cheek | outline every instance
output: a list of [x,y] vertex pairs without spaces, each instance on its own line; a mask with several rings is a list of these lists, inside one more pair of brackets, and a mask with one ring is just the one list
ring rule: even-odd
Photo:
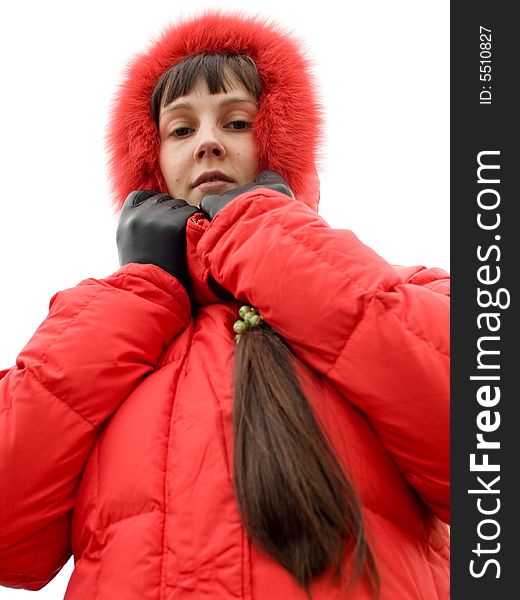
[[253,181],[258,171],[258,153],[256,141],[254,140],[247,144],[241,149],[240,158],[244,168],[248,173],[249,175],[253,174]]
[[163,150],[161,150],[159,154],[159,165],[161,173],[168,187],[169,192],[173,195],[175,188],[178,188],[182,183],[182,161],[175,158],[169,153]]
[[165,181],[168,182],[169,178],[169,173],[167,157],[165,152],[164,152],[161,147],[159,154],[159,165],[161,173]]

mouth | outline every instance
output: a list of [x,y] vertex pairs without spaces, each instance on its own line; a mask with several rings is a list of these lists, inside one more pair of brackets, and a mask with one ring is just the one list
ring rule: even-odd
[[230,182],[224,181],[211,181],[202,183],[195,188],[198,191],[203,195],[223,194],[224,192],[229,191],[234,188],[234,184]]
[[192,186],[192,188],[196,188],[202,191],[213,190],[235,182],[232,179],[223,173],[219,171],[206,171],[199,176],[195,181]]

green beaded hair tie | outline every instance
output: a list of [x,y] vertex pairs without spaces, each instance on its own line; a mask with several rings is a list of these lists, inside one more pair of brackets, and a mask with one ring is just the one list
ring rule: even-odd
[[264,322],[263,318],[255,307],[244,305],[239,309],[239,313],[242,320],[239,320],[234,323],[233,328],[236,334],[235,337],[235,342],[238,343],[242,335],[250,329],[263,326],[266,329],[272,329]]

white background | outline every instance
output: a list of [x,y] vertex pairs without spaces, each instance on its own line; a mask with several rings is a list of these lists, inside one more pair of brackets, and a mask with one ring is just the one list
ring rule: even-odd
[[[87,277],[103,277],[118,269],[115,241],[116,220],[111,209],[105,171],[104,134],[109,104],[126,61],[171,21],[209,7],[237,8],[277,20],[303,40],[314,65],[327,118],[326,143],[319,171],[321,183],[320,213],[333,227],[350,229],[390,263],[409,265],[418,264],[449,269],[449,1],[400,0],[293,2],[280,0],[207,2],[203,1],[115,0],[89,4],[54,0],[21,2],[3,3],[0,9],[0,55],[1,65],[0,126],[1,187],[0,214],[1,297],[0,324],[0,370],[13,364],[18,353],[47,313],[49,299],[56,291],[72,286]],[[38,593],[0,589],[0,599],[62,598],[72,569],[72,558],[58,576]]]

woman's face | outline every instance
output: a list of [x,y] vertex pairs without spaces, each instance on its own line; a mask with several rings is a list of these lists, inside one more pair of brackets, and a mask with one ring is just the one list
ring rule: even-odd
[[210,94],[205,81],[200,81],[190,94],[177,98],[161,110],[159,120],[160,150],[159,157],[160,168],[170,195],[197,207],[205,195],[222,193],[254,181],[258,171],[256,140],[251,126],[258,109],[256,99],[231,75],[232,86],[227,93]]

